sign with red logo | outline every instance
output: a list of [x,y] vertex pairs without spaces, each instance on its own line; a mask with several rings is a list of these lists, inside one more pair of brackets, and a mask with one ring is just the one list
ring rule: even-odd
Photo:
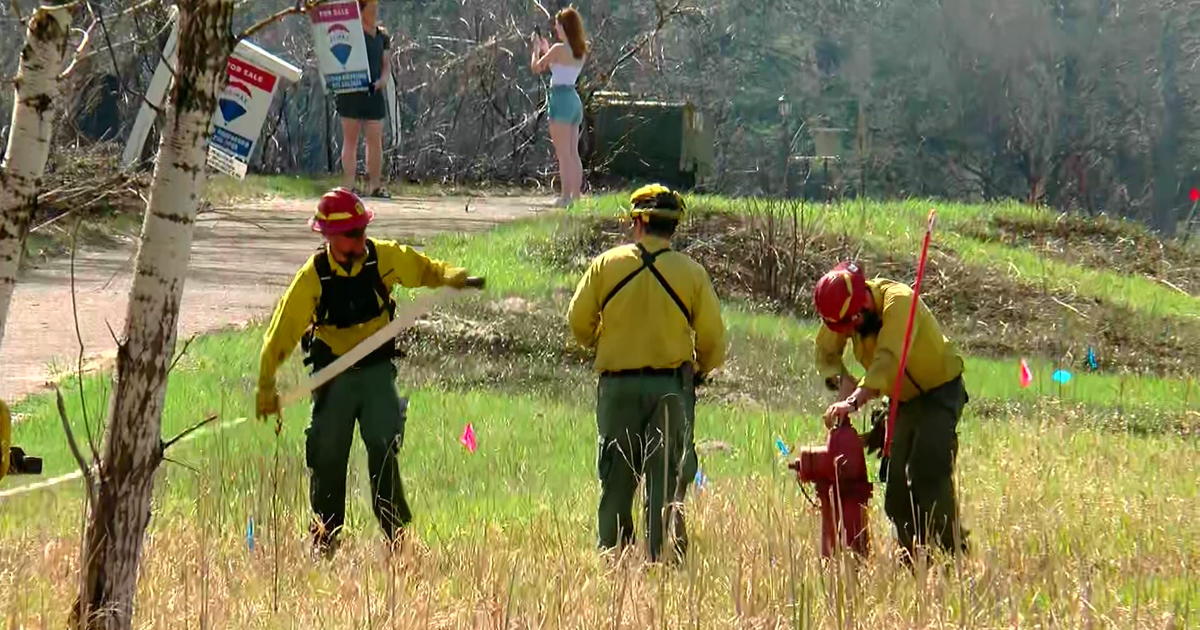
[[337,93],[368,91],[370,84],[370,71],[365,39],[357,0],[326,2],[316,6],[311,12],[314,46],[317,55],[318,65],[328,90]]
[[245,176],[250,158],[272,102],[273,97],[282,75],[292,81],[299,80],[299,70],[249,42],[243,41],[238,44],[227,63],[228,80],[224,89],[218,96],[217,108],[213,117],[213,134],[210,140],[208,163],[212,167],[240,178]]

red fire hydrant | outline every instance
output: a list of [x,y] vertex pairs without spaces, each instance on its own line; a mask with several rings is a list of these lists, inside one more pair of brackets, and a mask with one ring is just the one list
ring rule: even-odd
[[829,558],[840,540],[846,547],[864,556],[869,555],[869,541],[867,507],[872,494],[872,485],[868,480],[864,444],[854,429],[848,422],[829,431],[827,444],[823,446],[800,448],[799,457],[787,466],[796,471],[798,483],[815,483],[822,516],[822,555]]

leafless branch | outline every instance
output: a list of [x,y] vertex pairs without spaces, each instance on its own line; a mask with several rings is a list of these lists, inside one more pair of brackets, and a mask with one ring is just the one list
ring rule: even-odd
[[185,341],[182,349],[175,356],[167,370],[167,373],[170,374],[179,362],[185,355],[192,342],[197,338],[194,334]]
[[[71,60],[67,67],[57,76],[60,80],[66,78],[72,73],[79,62],[84,51],[90,45],[91,35],[93,30],[99,22],[93,13],[91,22],[86,30],[84,31],[80,41],[75,50]],[[92,12],[91,3],[87,5],[89,12]]]
[[232,208],[221,208],[209,207],[198,212],[198,216],[211,215],[221,216],[223,220],[252,226],[263,231],[267,231],[266,226],[261,223],[242,217],[237,216],[232,210]]
[[84,346],[79,321],[76,294],[76,282],[75,267],[78,237],[79,230],[83,222],[81,217],[77,222],[72,233],[70,264],[70,281],[71,301],[73,321],[78,345],[77,365],[76,376],[83,419],[86,435],[93,459],[97,457],[98,451],[90,425],[90,421],[87,408],[83,376]]
[[179,434],[173,438],[161,444],[161,453],[165,453],[169,448],[182,440],[192,433],[217,420],[219,415],[213,414]]
[[[109,32],[102,11],[96,14],[96,19],[99,23],[106,43],[106,47],[109,52],[113,68],[113,72],[117,79],[119,84],[121,83],[120,68]],[[91,0],[87,4],[90,12],[92,9]]]
[[189,464],[164,456],[163,459],[164,462],[174,464],[182,467],[187,469],[192,472],[198,474],[200,473],[199,469]]
[[94,504],[96,487],[92,468],[84,458],[77,444],[66,413],[64,400],[60,390],[56,386],[56,405],[64,431],[67,437],[69,447],[79,467],[81,474],[85,481],[85,487],[90,503]]
[[[73,59],[72,66],[79,62],[85,61],[97,55],[131,46],[138,47],[147,45],[155,41],[161,37],[163,33],[171,27],[171,21],[167,21],[165,24],[153,33],[141,39],[130,38],[130,39],[113,44],[107,49],[95,49],[85,52],[80,49],[77,53],[77,58]],[[67,72],[66,70],[61,76],[66,76]]]
[[162,4],[162,0],[143,0],[143,1],[129,7],[109,16],[109,17],[114,18],[121,17],[135,13],[147,8],[153,7]]
[[691,12],[693,8],[685,6],[683,0],[678,0],[669,8],[664,8],[664,5],[656,0],[655,5],[657,16],[656,23],[652,29],[643,33],[611,66],[600,83],[589,92],[589,97],[595,90],[607,87],[611,82],[615,75],[626,62],[637,54],[662,31],[674,17]]
[[277,11],[242,31],[235,39],[236,42],[254,35],[254,34],[289,15],[306,13],[314,7],[329,0],[298,0],[296,5]]
[[123,344],[118,338],[110,323],[106,319],[105,324],[110,334],[111,339],[117,347],[119,352]]

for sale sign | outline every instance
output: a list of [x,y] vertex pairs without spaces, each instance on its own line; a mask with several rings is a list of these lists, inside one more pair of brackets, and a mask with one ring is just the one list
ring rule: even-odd
[[368,91],[370,83],[370,72],[365,39],[357,0],[323,2],[310,11],[313,30],[314,47],[318,58],[318,66],[324,79],[327,90],[337,93]]
[[248,42],[243,41],[236,47],[227,64],[228,81],[225,88],[218,98],[218,106],[213,118],[214,131],[210,141],[208,162],[211,167],[244,179],[253,149],[260,134],[277,87],[282,78],[294,82],[299,79],[300,70]]

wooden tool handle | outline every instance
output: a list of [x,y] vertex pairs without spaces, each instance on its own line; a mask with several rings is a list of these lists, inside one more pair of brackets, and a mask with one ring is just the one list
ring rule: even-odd
[[398,308],[395,318],[385,326],[364,340],[330,364],[308,377],[305,382],[286,393],[280,400],[280,409],[285,408],[307,396],[314,390],[328,382],[409,327],[421,316],[425,314],[457,292],[457,290],[442,290],[419,296],[411,303]]

